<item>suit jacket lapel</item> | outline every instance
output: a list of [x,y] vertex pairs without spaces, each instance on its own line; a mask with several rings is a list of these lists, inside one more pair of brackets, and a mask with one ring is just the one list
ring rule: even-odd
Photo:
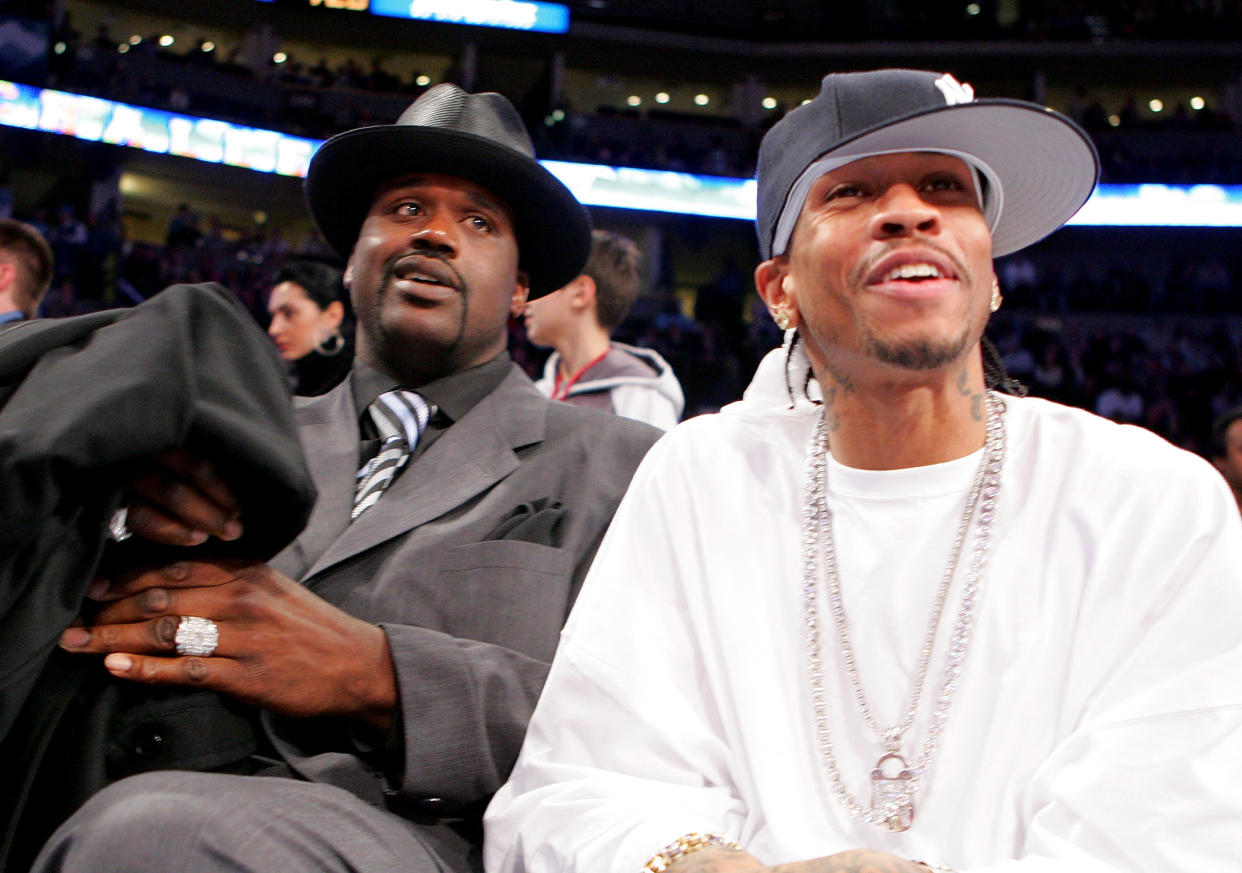
[[[338,535],[308,570],[306,578],[392,538],[431,521],[493,486],[520,465],[514,449],[543,440],[545,401],[522,372],[515,366],[498,387],[437,439],[424,453],[416,457],[388,488],[378,503],[351,524],[348,520],[353,494],[353,471],[343,500],[335,493],[329,499],[321,489],[321,501],[330,500],[331,523],[327,518],[312,534],[334,532]],[[354,425],[353,458],[356,467],[358,437]],[[321,511],[317,504],[312,524]],[[340,483],[331,486],[340,491]]]
[[321,397],[298,401],[295,411],[298,433],[318,495],[307,526],[291,547],[274,562],[281,570],[302,579],[316,557],[322,555],[347,527],[352,506],[360,447],[360,439],[350,377],[339,386]]

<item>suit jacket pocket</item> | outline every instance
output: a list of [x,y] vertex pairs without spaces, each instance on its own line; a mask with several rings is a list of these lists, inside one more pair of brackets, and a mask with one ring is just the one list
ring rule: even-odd
[[521,504],[506,516],[502,521],[485,539],[490,540],[517,540],[559,547],[561,543],[561,525],[565,515],[565,511],[561,502],[546,498],[541,498],[537,500]]
[[491,540],[483,542],[453,546],[444,550],[439,565],[437,590],[441,595],[439,607],[446,631],[457,636],[503,645],[544,661],[550,661],[567,612],[572,570],[571,556],[564,550],[522,540]]

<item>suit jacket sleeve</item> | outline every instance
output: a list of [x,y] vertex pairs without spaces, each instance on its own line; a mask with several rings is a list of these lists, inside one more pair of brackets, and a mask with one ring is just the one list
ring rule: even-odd
[[549,662],[503,647],[412,626],[386,626],[398,674],[402,712],[403,752],[401,782],[390,786],[390,792],[429,814],[453,816],[490,797],[506,779],[520,749],[526,727],[549,669]]

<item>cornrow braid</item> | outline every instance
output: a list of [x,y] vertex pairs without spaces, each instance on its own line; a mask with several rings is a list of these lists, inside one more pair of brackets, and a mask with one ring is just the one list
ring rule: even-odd
[[[801,338],[800,332],[796,330],[786,331],[783,345],[785,353],[784,371],[787,394],[791,410],[796,404],[794,389],[790,379],[790,369],[793,359],[794,352]],[[823,401],[812,398],[809,393],[809,385],[814,377],[812,370],[808,367],[804,377],[801,389],[803,395],[807,400],[816,405],[822,405]]]
[[803,396],[814,405],[823,405],[823,401],[812,398],[809,393],[809,386],[813,378],[813,370],[808,366],[803,382],[802,389]]
[[986,387],[1008,395],[1022,397],[1028,395],[1028,389],[1019,381],[1009,375],[1004,365],[999,351],[989,338],[984,336],[981,341],[983,361],[983,368]]
[[790,379],[789,372],[793,357],[795,347],[799,340],[800,334],[795,330],[786,333],[783,339],[785,353],[784,370],[784,375],[785,385],[791,409],[796,405],[793,389]]

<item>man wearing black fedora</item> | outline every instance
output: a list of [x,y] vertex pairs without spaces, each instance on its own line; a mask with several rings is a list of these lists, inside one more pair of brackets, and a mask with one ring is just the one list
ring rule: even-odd
[[[568,190],[539,164],[516,112],[504,97],[440,85],[424,94],[395,123],[349,131],[329,140],[311,161],[305,189],[310,209],[327,242],[348,261],[345,277],[358,318],[357,365],[342,386],[294,408],[299,435],[319,496],[302,535],[269,563],[193,560],[117,574],[91,593],[104,604],[89,626],[66,630],[60,645],[74,653],[106,655],[102,669],[135,683],[209,689],[257,709],[262,729],[257,753],[227,766],[230,774],[165,769],[119,781],[96,795],[51,838],[36,870],[466,871],[480,868],[481,810],[511,768],[566,615],[631,474],[659,432],[642,424],[547,401],[506,355],[507,323],[532,298],[551,292],[578,274],[590,249],[589,216]],[[119,531],[173,546],[240,536],[235,502],[208,469],[176,459],[137,481]]]
[[574,609],[515,769],[486,814],[485,860],[490,873],[754,873],[926,873],[927,868],[988,873],[1151,873],[1236,869],[1242,854],[1242,577],[1242,525],[1226,487],[1207,463],[1148,432],[1045,401],[1001,392],[1013,385],[982,351],[983,326],[1000,302],[991,259],[1034,243],[1069,219],[1093,190],[1098,160],[1087,135],[1066,118],[1032,103],[974,98],[971,88],[935,71],[883,70],[826,76],[817,98],[788,114],[764,136],[758,163],[759,292],[789,339],[772,381],[762,372],[742,402],[683,424],[655,446],[632,484]]

